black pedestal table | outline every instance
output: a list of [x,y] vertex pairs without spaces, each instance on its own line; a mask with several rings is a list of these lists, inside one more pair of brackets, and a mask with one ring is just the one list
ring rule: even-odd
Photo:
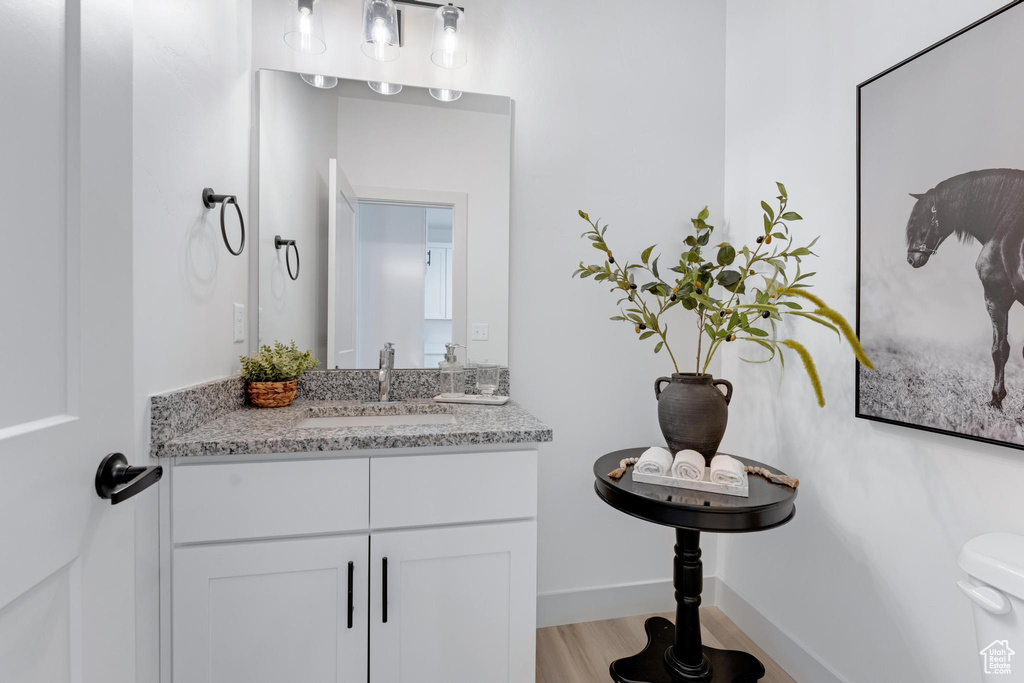
[[[649,644],[640,653],[614,662],[609,666],[612,679],[620,683],[754,683],[764,675],[764,667],[756,657],[741,651],[720,650],[702,645],[700,630],[699,609],[703,581],[700,542],[700,532],[731,533],[762,531],[788,523],[795,514],[796,490],[769,481],[757,475],[748,474],[749,498],[634,482],[631,468],[617,481],[607,475],[618,467],[621,459],[641,456],[645,447],[612,452],[599,458],[594,464],[595,490],[604,501],[616,509],[643,520],[676,528],[676,538],[673,582],[677,606],[675,625],[662,617],[651,617],[645,624]],[[750,459],[737,457],[745,465],[759,467],[781,474],[779,470]]]

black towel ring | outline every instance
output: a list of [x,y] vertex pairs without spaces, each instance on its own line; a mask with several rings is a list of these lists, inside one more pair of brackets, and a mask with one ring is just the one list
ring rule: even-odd
[[[279,235],[275,237],[275,248],[279,250],[283,247],[286,249],[286,263],[289,275],[293,281],[298,279],[300,266],[299,251],[298,252],[296,241],[290,239],[288,240],[282,239]],[[296,256],[295,272],[293,274],[290,259],[291,249],[293,249]]]
[[[211,209],[217,204],[221,204],[220,221],[222,236],[226,247],[231,254],[235,256],[241,255],[245,244],[245,228],[244,221],[241,210],[238,204],[236,196],[232,195],[217,194],[210,188],[204,188],[202,195],[203,203],[206,208]],[[225,223],[225,211],[228,203],[234,205],[239,221],[241,236],[240,244],[237,250],[232,249],[227,237]]]

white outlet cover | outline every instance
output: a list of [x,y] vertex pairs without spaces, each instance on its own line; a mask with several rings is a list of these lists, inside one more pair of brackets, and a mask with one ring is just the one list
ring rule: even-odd
[[489,336],[489,327],[487,323],[476,323],[472,325],[472,341],[487,341]]
[[245,338],[244,319],[244,312],[245,308],[244,304],[236,303],[233,306],[233,341],[237,343],[243,342]]

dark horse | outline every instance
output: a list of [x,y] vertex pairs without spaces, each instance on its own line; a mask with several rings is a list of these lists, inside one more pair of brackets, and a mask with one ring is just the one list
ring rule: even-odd
[[992,357],[994,364],[994,381],[990,405],[1000,409],[1007,392],[1004,385],[1004,371],[1010,350],[1007,335],[1008,312],[1015,301],[1024,304],[1024,171],[1011,169],[990,169],[966,173],[946,179],[924,194],[910,194],[917,200],[907,225],[908,263],[915,268],[921,268],[946,238],[955,233],[962,242],[974,239],[983,245],[976,263],[976,270],[983,285],[986,305],[993,327]]

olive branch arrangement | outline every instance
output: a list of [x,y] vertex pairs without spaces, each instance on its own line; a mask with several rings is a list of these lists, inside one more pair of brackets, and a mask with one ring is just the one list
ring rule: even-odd
[[[740,359],[752,363],[768,363],[777,358],[784,370],[785,362],[781,346],[792,350],[800,357],[814,390],[819,406],[824,406],[824,397],[814,361],[807,349],[795,339],[777,339],[777,324],[785,315],[805,318],[829,329],[848,342],[859,362],[869,369],[873,368],[847,319],[807,289],[814,272],[801,272],[802,258],[818,255],[811,251],[818,238],[803,246],[796,246],[788,224],[803,218],[788,208],[788,194],[783,183],[778,183],[777,210],[762,200],[763,230],[752,249],[745,245],[738,250],[726,241],[708,248],[715,227],[706,222],[710,214],[706,206],[691,222],[695,233],[685,237],[686,250],[681,253],[677,264],[667,269],[677,275],[662,277],[658,255],[651,259],[655,244],[642,251],[640,263],[618,262],[605,238],[608,226],[592,220],[582,209],[578,215],[591,226],[580,236],[589,239],[593,247],[605,253],[604,264],[585,265],[582,260],[573,275],[613,284],[610,291],[619,293],[620,314],[610,319],[631,324],[641,340],[656,338],[654,352],[667,351],[678,374],[680,367],[669,345],[664,314],[677,305],[694,314],[697,331],[696,373],[706,373],[712,359],[724,342],[745,341],[769,350],[770,356],[760,360]],[[713,260],[705,258],[704,249],[717,249]],[[637,286],[637,276],[649,281]],[[786,271],[795,265],[795,273]]]

